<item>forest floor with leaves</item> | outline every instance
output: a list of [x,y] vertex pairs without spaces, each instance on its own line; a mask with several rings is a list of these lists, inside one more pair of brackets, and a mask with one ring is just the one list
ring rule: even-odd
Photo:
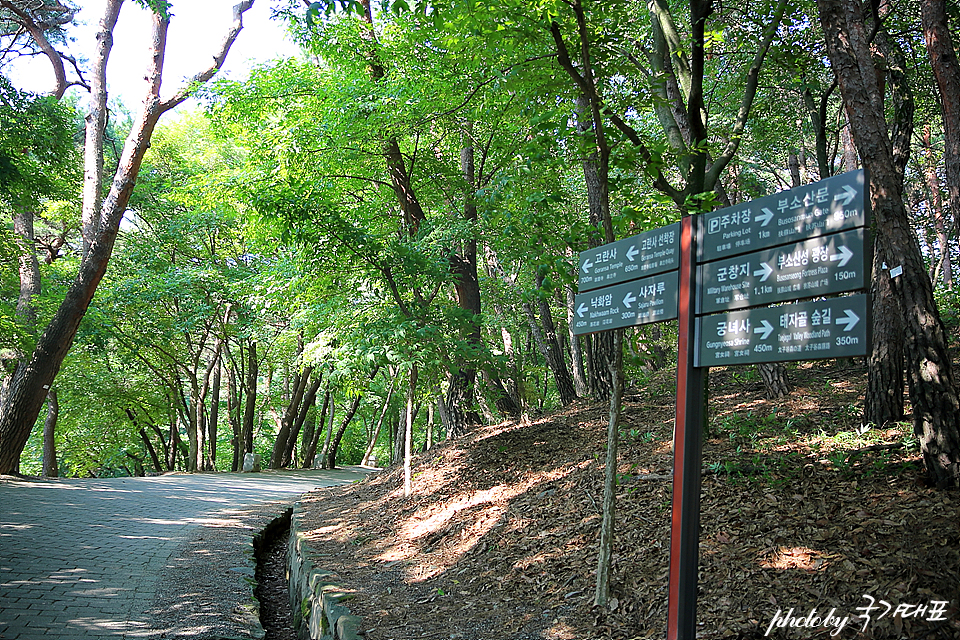
[[[304,497],[304,528],[319,565],[338,574],[341,585],[356,593],[349,608],[362,617],[368,640],[447,638],[467,640],[547,638],[572,640],[664,638],[666,623],[675,372],[654,374],[645,386],[626,390],[622,422],[612,596],[608,607],[593,607],[605,453],[606,406],[581,402],[549,415],[484,428],[414,457],[412,497],[404,499],[402,469],[390,468],[356,485],[319,491]],[[755,370],[711,369],[708,434],[703,447],[698,638],[791,638],[960,639],[960,493],[933,490],[924,484],[918,444],[909,426],[869,431],[858,430],[865,378],[864,368],[830,362],[791,366],[792,393],[784,399],[767,401]],[[779,611],[782,619],[791,608],[795,618],[829,615],[849,620],[838,634],[833,627],[769,628]],[[862,617],[873,597],[877,609]]]

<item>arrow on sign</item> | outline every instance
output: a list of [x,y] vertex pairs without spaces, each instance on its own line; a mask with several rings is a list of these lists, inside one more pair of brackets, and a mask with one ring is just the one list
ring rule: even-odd
[[766,226],[772,219],[774,217],[774,213],[765,207],[760,210],[764,213],[761,215],[756,217],[754,221],[757,222],[761,222],[761,226]]
[[760,277],[760,282],[764,282],[774,271],[766,262],[761,263],[763,269],[756,270],[752,273],[754,277]]
[[624,305],[628,308],[632,308],[632,303],[636,301],[636,297],[632,295],[632,293],[628,291],[626,295],[623,299]]
[[589,307],[583,303],[581,303],[577,310],[578,315],[582,318],[584,315],[589,309]]
[[581,268],[581,270],[585,272],[589,272],[589,270],[593,265],[594,267],[594,263],[587,259],[584,263]]
[[761,320],[762,327],[757,328],[753,329],[755,334],[763,334],[760,339],[763,340],[767,339],[772,332],[774,328],[766,319]]
[[854,255],[855,254],[845,246],[840,246],[839,249],[840,253],[830,255],[830,261],[840,261],[838,266],[842,267],[845,266]]
[[635,258],[640,252],[635,245],[631,245],[630,249],[627,252],[627,256],[630,261],[633,262]]
[[857,195],[857,191],[849,185],[844,185],[844,193],[839,193],[834,196],[834,201],[842,201],[840,205],[844,206],[848,205]]
[[851,310],[847,309],[845,312],[845,317],[839,319],[835,321],[835,324],[842,325],[846,325],[844,331],[850,331],[859,322],[860,318]]

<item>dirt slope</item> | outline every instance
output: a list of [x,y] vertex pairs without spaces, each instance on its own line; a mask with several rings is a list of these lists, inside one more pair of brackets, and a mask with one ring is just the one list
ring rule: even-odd
[[[592,607],[605,451],[604,407],[585,403],[523,423],[491,426],[417,456],[414,465],[414,497],[402,498],[402,471],[391,468],[357,485],[318,492],[305,499],[309,536],[323,566],[339,573],[343,585],[358,592],[350,608],[364,618],[370,640],[429,638],[661,639],[665,637],[671,483],[674,374],[663,371],[642,388],[628,391],[623,420],[612,606],[602,610]],[[699,638],[729,638],[829,638],[842,618],[848,619],[835,638],[960,638],[960,495],[929,490],[920,479],[920,457],[908,427],[858,433],[858,399],[862,396],[863,370],[808,363],[791,372],[796,388],[787,400],[764,401],[760,384],[750,372],[712,371],[709,435],[704,447]],[[864,615],[872,597],[877,608]]]

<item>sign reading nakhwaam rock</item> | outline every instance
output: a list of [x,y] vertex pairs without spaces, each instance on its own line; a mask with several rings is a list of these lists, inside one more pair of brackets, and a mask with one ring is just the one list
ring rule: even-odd
[[866,280],[866,263],[864,255],[864,229],[855,229],[831,235],[815,237],[805,241],[704,264],[700,268],[700,293],[698,313],[708,313],[838,293],[864,288]]
[[575,298],[573,325],[575,335],[658,322],[677,318],[678,303],[678,272],[674,271],[579,294]]
[[809,185],[757,199],[743,204],[703,214],[699,240],[700,262],[710,261],[866,225],[864,201],[864,172],[860,170],[843,174]]
[[586,291],[668,271],[677,269],[679,264],[679,222],[579,253],[579,291]]
[[703,367],[736,365],[750,363],[805,360],[866,355],[868,338],[867,313],[867,295],[858,295],[702,316],[697,321],[698,349],[695,360],[697,366]]

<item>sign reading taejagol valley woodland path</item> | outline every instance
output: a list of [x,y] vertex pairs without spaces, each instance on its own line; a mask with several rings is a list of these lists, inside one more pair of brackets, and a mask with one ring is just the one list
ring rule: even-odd
[[702,435],[706,397],[704,380],[708,367],[862,356],[870,352],[870,297],[862,292],[870,281],[871,250],[870,215],[865,190],[869,180],[862,169],[724,209],[683,218],[680,222],[579,253],[579,289],[574,308],[574,333],[580,335],[678,319],[678,363],[667,633],[668,640],[695,640]]

